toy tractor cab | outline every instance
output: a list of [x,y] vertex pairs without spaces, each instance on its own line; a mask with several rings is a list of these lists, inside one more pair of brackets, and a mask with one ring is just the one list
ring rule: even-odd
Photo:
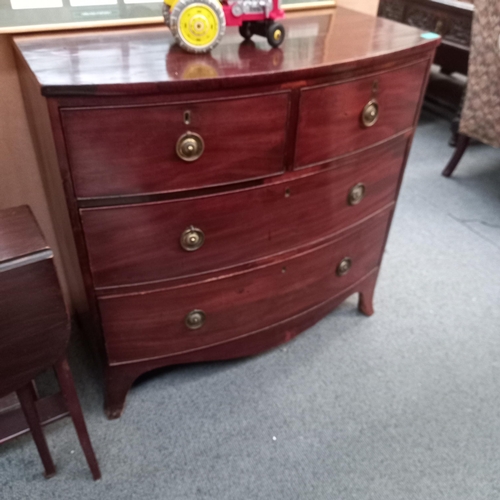
[[280,7],[280,0],[164,0],[164,14],[165,22],[172,32],[179,45],[185,50],[195,53],[205,53],[217,46],[225,32],[226,26],[238,26],[240,34],[248,40],[255,34],[266,37],[271,47],[278,47],[284,41],[285,33],[284,26],[276,21],[284,17],[284,13]]

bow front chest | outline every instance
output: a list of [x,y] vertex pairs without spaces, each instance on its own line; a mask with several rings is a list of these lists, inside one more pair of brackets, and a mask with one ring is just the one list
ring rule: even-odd
[[91,320],[90,333],[102,354],[106,373],[106,407],[109,417],[120,416],[127,393],[134,379],[148,370],[167,365],[251,355],[285,342],[318,321],[352,293],[360,293],[359,309],[367,315],[373,314],[372,297],[394,208],[437,40],[426,40],[419,30],[339,8],[288,17],[286,42],[278,49],[270,49],[265,42],[242,42],[238,34],[229,32],[220,46],[209,55],[197,56],[181,52],[164,27],[51,36],[23,36],[16,39],[27,110],[33,121],[33,129],[62,252],[71,255],[73,240],[84,280]]

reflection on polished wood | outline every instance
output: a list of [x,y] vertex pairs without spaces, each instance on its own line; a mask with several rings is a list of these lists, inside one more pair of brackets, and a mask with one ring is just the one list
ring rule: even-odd
[[279,49],[271,50],[265,40],[257,40],[245,44],[235,29],[228,29],[222,43],[209,54],[188,56],[174,44],[169,30],[165,27],[134,29],[123,31],[102,31],[63,35],[21,36],[15,38],[16,43],[38,80],[45,95],[69,94],[94,95],[115,95],[130,92],[147,94],[180,89],[185,91],[200,88],[199,80],[204,78],[203,90],[218,88],[223,79],[230,77],[232,87],[247,83],[242,79],[251,78],[253,83],[272,83],[289,80],[292,75],[306,78],[326,76],[332,73],[352,69],[368,63],[375,57],[380,61],[392,60],[394,51],[400,57],[409,56],[426,50],[428,42],[420,37],[420,32],[381,18],[365,15],[341,8],[318,12],[313,15],[295,17],[287,20],[287,40]]

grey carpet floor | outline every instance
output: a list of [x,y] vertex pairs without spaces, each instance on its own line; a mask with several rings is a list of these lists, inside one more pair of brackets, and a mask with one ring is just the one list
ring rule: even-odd
[[93,483],[69,419],[47,427],[47,437],[58,467],[58,476],[48,481],[42,477],[41,466],[31,437],[22,437],[0,447],[0,496],[2,500],[33,499],[206,499],[229,500],[250,499],[379,500],[500,499],[500,152],[481,145],[470,148],[453,179],[442,179],[440,172],[450,156],[448,123],[438,117],[423,113],[408,166],[375,297],[376,314],[369,319],[357,314],[355,297],[289,344],[251,359],[177,367],[143,378],[131,391],[125,413],[119,421],[108,421],[104,418],[99,380],[88,355],[78,341],[73,342],[71,359],[88,425],[102,469],[103,480]]

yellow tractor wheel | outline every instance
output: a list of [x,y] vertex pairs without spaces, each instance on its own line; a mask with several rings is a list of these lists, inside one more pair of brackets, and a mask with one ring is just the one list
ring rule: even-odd
[[220,41],[225,31],[225,16],[219,0],[178,0],[170,11],[170,28],[174,36],[181,47],[189,52],[198,53],[204,53],[213,49]]

